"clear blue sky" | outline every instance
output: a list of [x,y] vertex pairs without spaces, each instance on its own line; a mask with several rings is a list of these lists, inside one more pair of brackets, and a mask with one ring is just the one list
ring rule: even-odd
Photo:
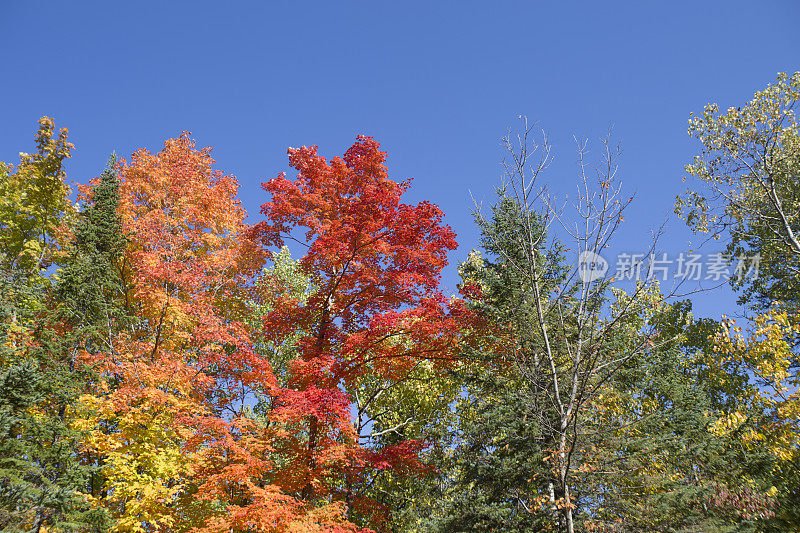
[[[340,155],[360,133],[375,136],[389,153],[390,174],[396,179],[415,178],[407,201],[429,200],[440,205],[458,235],[461,248],[450,257],[455,264],[476,244],[469,193],[490,203],[501,173],[499,139],[522,113],[548,130],[557,156],[548,178],[555,188],[570,191],[576,175],[572,134],[597,139],[612,126],[624,150],[621,171],[627,190],[638,194],[617,247],[634,252],[644,247],[649,229],[669,218],[664,249],[675,253],[687,247],[690,236],[671,213],[674,196],[684,189],[682,168],[698,147],[686,136],[687,115],[713,100],[725,107],[740,104],[775,78],[776,72],[800,70],[800,1],[464,2],[35,2],[4,0],[0,5],[0,64],[3,68],[0,114],[0,160],[15,162],[19,151],[30,151],[38,117],[48,115],[67,128],[77,149],[68,166],[71,179],[83,182],[98,174],[111,151],[126,156],[139,146],[158,150],[164,139],[189,129],[201,146],[213,145],[219,168],[238,177],[243,201],[253,221],[265,196],[258,184],[287,168],[286,147],[316,144],[326,156]],[[730,296],[719,292],[699,299],[699,314],[729,313]],[[453,267],[444,276],[450,290],[456,283]]]

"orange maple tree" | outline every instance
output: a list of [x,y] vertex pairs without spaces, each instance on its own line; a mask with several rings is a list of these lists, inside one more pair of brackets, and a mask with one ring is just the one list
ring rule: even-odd
[[168,140],[157,155],[141,149],[133,154],[130,163],[122,160],[116,165],[120,181],[119,209],[124,233],[130,237],[127,249],[116,265],[122,284],[121,304],[132,321],[114,335],[105,353],[84,355],[87,363],[98,365],[104,375],[97,392],[83,399],[94,427],[88,444],[102,459],[105,486],[97,492],[98,503],[109,509],[120,531],[159,530],[202,523],[208,510],[191,497],[205,481],[196,475],[205,441],[228,429],[245,394],[240,384],[256,381],[265,389],[275,385],[269,363],[254,352],[243,319],[250,280],[264,263],[264,254],[244,234],[249,229],[244,223],[245,214],[236,195],[238,185],[235,178],[213,169],[209,148],[198,150],[186,132],[178,138]]

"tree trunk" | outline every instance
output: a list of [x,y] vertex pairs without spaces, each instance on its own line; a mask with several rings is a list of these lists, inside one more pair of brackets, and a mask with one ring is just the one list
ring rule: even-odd
[[562,493],[564,510],[563,512],[566,530],[569,533],[574,533],[573,515],[572,511],[571,496],[569,488],[568,475],[566,460],[566,433],[563,431],[559,439],[559,472],[560,482],[562,489]]
[[[314,456],[315,452],[318,429],[318,420],[316,416],[311,416],[309,424],[309,433],[307,465],[310,475],[316,467],[316,461]],[[308,500],[312,498],[314,494],[314,490],[312,481],[310,478],[302,490],[301,496],[304,500]]]
[[43,524],[43,513],[41,508],[38,508],[36,512],[36,518],[35,518],[31,532],[34,533],[40,533],[41,528]]

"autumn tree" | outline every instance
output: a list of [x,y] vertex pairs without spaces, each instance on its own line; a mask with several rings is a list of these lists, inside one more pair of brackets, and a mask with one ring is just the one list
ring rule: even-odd
[[743,269],[731,281],[734,286],[742,289],[741,303],[749,303],[756,314],[743,326],[723,317],[724,330],[716,336],[707,358],[717,361],[715,371],[721,375],[730,375],[735,368],[748,379],[730,381],[726,393],[737,400],[727,407],[717,429],[724,433],[738,432],[744,447],[767,447],[776,461],[772,476],[773,494],[779,503],[772,525],[776,530],[796,529],[800,520],[796,486],[800,445],[796,428],[800,417],[800,399],[798,395],[798,310],[797,289],[800,282],[798,228],[798,177],[800,170],[800,132],[794,108],[800,96],[800,72],[790,76],[780,73],[775,83],[756,93],[750,103],[721,112],[717,104],[708,104],[701,115],[690,118],[689,133],[701,142],[701,151],[685,169],[694,184],[685,195],[677,199],[676,210],[696,232],[723,239],[734,264],[738,255],[760,258],[756,269]]
[[[332,500],[344,503],[350,518],[378,525],[387,511],[367,496],[366,488],[382,472],[408,473],[419,468],[418,453],[423,443],[408,438],[416,418],[398,419],[381,399],[387,398],[423,364],[446,365],[454,356],[452,350],[459,323],[457,313],[448,312],[448,304],[438,288],[440,272],[447,263],[447,252],[456,246],[453,232],[441,223],[442,211],[426,201],[414,206],[400,202],[410,183],[390,180],[378,143],[367,137],[362,137],[341,157],[326,161],[313,146],[289,150],[290,163],[299,173],[293,181],[282,175],[262,185],[273,198],[261,208],[266,219],[255,226],[253,236],[265,245],[280,246],[286,241],[303,248],[299,265],[314,289],[302,296],[284,293],[264,320],[264,333],[274,345],[296,344],[298,354],[288,365],[287,385],[277,395],[270,419],[288,429],[282,450],[291,454],[276,475],[285,491],[315,505]],[[378,437],[391,434],[398,438],[390,442]],[[353,420],[350,409],[356,409],[357,420]]]
[[[202,525],[211,507],[195,496],[204,480],[192,477],[203,443],[227,432],[227,425],[241,396],[236,390],[240,380],[272,380],[268,364],[254,357],[242,322],[247,279],[261,265],[261,254],[246,240],[242,239],[244,213],[236,196],[236,179],[212,168],[210,149],[197,150],[187,134],[167,141],[158,155],[141,150],[119,164],[119,216],[123,234],[131,236],[121,254],[116,244],[97,251],[107,255],[119,281],[115,287],[108,287],[124,315],[136,318],[125,322],[108,338],[106,334],[108,318],[103,311],[94,320],[104,338],[93,350],[83,347],[81,361],[96,366],[102,373],[92,394],[83,397],[84,424],[92,430],[87,443],[93,454],[101,458],[103,483],[93,494],[96,503],[106,508],[116,520],[117,531],[146,531]],[[85,192],[94,202],[102,204],[108,180],[102,179]],[[75,311],[96,313],[84,304]],[[110,228],[98,225],[95,230],[100,233]]]
[[[676,210],[695,231],[717,239],[724,238],[733,262],[737,263],[736,257],[760,256],[759,276],[737,275],[730,281],[745,288],[742,301],[753,301],[762,310],[769,309],[774,300],[796,302],[800,247],[800,189],[797,182],[800,169],[800,130],[794,110],[795,103],[800,99],[800,71],[791,76],[781,73],[775,83],[756,93],[751,101],[740,107],[732,107],[723,113],[717,104],[708,104],[700,115],[690,115],[689,134],[702,143],[701,151],[685,169],[693,185],[684,195],[677,198]],[[742,274],[748,274],[746,266]]]
[[74,209],[68,197],[69,189],[65,182],[64,160],[70,157],[73,146],[67,139],[67,131],[64,127],[56,134],[54,121],[48,117],[42,117],[36,137],[36,153],[20,153],[20,162],[16,167],[0,162],[0,262],[5,269],[19,268],[32,271],[37,271],[50,265],[59,240],[63,238],[62,230],[66,218],[73,213]]

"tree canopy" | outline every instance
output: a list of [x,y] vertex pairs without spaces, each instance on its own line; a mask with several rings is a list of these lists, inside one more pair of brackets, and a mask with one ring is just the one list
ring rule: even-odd
[[742,299],[723,316],[696,317],[691,298],[678,298],[650,278],[623,289],[612,271],[595,270],[597,260],[616,240],[630,201],[619,178],[619,152],[607,137],[595,152],[579,141],[576,211],[562,208],[546,188],[552,147],[523,119],[518,135],[505,137],[505,169],[490,207],[474,211],[479,245],[459,267],[458,295],[448,295],[440,280],[457,240],[439,207],[428,201],[404,203],[412,182],[390,177],[388,155],[372,137],[358,136],[342,156],[326,158],[315,145],[287,150],[294,177],[282,173],[264,183],[260,216],[250,224],[239,197],[239,182],[186,132],[165,141],[158,153],[141,149],[126,157],[112,155],[98,177],[70,190],[64,163],[74,148],[52,118],[41,118],[31,154],[21,153],[18,165],[0,163],[0,526],[2,532],[289,532],[794,531],[800,529],[800,414],[799,191],[800,135],[793,105],[800,97],[800,73],[784,75],[741,106],[722,112],[714,103],[689,119],[689,134],[699,141],[699,154],[685,167],[690,189],[676,199],[676,211],[693,230],[723,241],[729,261],[758,258],[731,280]]

